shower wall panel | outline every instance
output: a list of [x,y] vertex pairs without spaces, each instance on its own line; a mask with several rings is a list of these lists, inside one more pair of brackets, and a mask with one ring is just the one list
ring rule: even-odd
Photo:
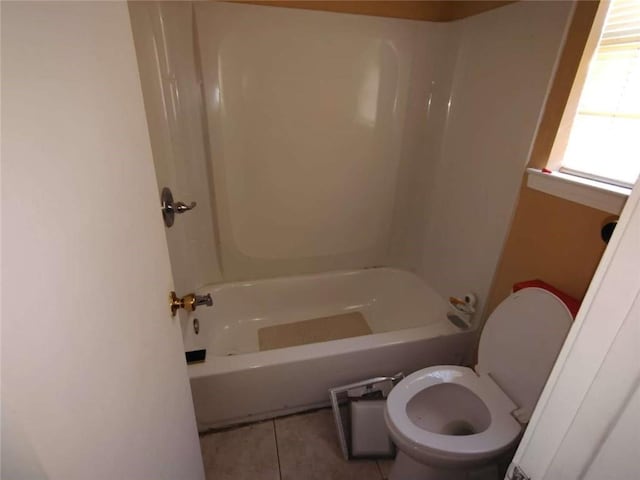
[[516,3],[456,22],[460,30],[459,47],[439,160],[430,166],[432,181],[425,212],[423,254],[419,274],[443,296],[462,295],[470,290],[477,294],[481,304],[486,300],[514,209],[520,184],[527,162],[574,4],[565,1],[547,2],[528,1]]
[[135,44],[159,192],[164,187],[171,188],[175,200],[198,202],[195,209],[177,217],[172,227],[165,229],[171,263],[175,290],[181,294],[190,292],[202,286],[223,280],[215,241],[216,231],[210,177],[205,146],[203,124],[203,109],[194,48],[194,26],[191,4],[187,2],[174,2],[130,1],[128,5]]
[[[410,175],[409,170],[400,168],[408,132],[418,139],[426,132],[405,122],[424,122],[415,115],[407,117],[407,107],[418,99],[426,103],[425,89],[431,88],[432,64],[424,60],[441,54],[444,27],[423,22],[211,2],[194,3],[204,90],[224,279],[243,279],[345,268],[357,268],[387,263],[397,184],[403,184],[398,174]],[[409,88],[419,69],[421,81],[419,88]]]

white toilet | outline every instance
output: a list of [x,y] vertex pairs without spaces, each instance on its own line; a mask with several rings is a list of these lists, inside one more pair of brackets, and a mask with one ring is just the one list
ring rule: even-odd
[[404,379],[389,393],[385,411],[385,420],[391,436],[399,450],[389,480],[440,480],[473,478],[472,473],[482,467],[496,462],[501,455],[515,447],[538,399],[572,322],[572,316],[566,305],[554,294],[540,288],[525,288],[511,295],[500,304],[486,322],[479,344],[478,361],[475,369],[455,366],[436,366],[417,371]]

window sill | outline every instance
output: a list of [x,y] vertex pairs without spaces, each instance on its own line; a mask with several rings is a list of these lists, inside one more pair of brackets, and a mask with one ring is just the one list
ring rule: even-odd
[[559,172],[544,173],[539,169],[527,168],[527,186],[536,190],[613,214],[619,215],[632,189],[612,185]]

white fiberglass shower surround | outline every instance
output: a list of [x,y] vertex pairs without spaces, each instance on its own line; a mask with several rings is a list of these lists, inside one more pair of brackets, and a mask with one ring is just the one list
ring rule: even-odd
[[[186,350],[207,349],[206,361],[188,366],[200,429],[289,412],[328,402],[327,388],[373,375],[387,375],[435,364],[467,362],[475,332],[459,330],[446,320],[446,296],[475,292],[481,303],[487,296],[572,9],[572,2],[529,2],[525,0],[454,22],[438,23],[218,2],[131,2],[130,9],[159,187],[171,187],[177,200],[197,201],[197,208],[178,217],[167,233],[176,291],[210,293],[215,305],[181,317]],[[361,333],[329,336],[320,343],[307,340],[265,348],[257,338],[269,328],[317,320],[313,328],[351,323]]]

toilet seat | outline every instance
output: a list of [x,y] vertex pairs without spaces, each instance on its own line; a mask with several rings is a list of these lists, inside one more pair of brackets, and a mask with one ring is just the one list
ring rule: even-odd
[[[486,461],[488,457],[498,455],[509,448],[520,435],[521,427],[511,414],[517,407],[495,383],[488,375],[479,376],[470,368],[454,366],[437,366],[420,370],[407,377],[390,392],[385,413],[387,424],[394,439],[402,451],[419,461],[428,461],[447,465],[454,461],[458,464],[469,464],[478,461]],[[477,396],[484,404],[490,415],[489,426],[483,431],[474,434],[457,436],[431,432],[414,424],[407,411],[407,406],[413,397],[430,388],[444,383],[452,383],[463,387]]]
[[516,445],[522,431],[521,425],[514,416],[524,423],[528,421],[571,324],[571,314],[564,303],[553,294],[543,289],[531,287],[522,289],[503,300],[486,321],[480,340],[478,352],[478,363],[475,369],[455,366],[436,366],[417,371],[400,382],[388,395],[385,419],[390,434],[400,451],[391,478],[451,478],[450,472],[491,463],[500,455]]

